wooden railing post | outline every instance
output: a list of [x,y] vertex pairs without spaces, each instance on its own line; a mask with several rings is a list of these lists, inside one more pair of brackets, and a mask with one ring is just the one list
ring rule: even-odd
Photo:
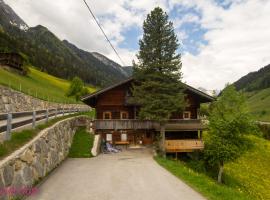
[[36,126],[36,112],[34,109],[32,117],[32,128],[34,129]]
[[48,123],[49,117],[49,112],[47,108],[46,113],[46,123]]
[[7,128],[6,133],[4,139],[5,140],[10,140],[11,138],[12,123],[12,115],[13,114],[9,113],[7,115]]

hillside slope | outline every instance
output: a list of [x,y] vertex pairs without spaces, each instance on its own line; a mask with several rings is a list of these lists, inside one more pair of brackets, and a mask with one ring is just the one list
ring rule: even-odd
[[204,165],[204,160],[196,160],[200,157],[195,155],[196,159],[181,161],[166,158],[156,157],[157,162],[162,166],[178,177],[210,200],[263,200],[270,199],[270,173],[269,169],[270,161],[270,141],[253,135],[249,136],[249,138],[253,145],[253,147],[234,162],[230,162],[225,164],[223,180],[225,184],[218,184],[216,180],[217,177],[212,174],[217,174]]
[[70,79],[77,75],[86,82],[93,85],[106,86],[124,79],[128,77],[127,74],[120,65],[117,68],[110,63],[105,64],[90,53],[82,50],[78,48],[74,45],[66,41],[62,41],[45,27],[39,25],[35,27],[30,27],[6,4],[1,0],[0,5],[0,51],[11,51],[20,52],[24,54],[28,57],[31,64],[38,67],[39,69],[52,75],[66,79]]
[[251,113],[256,120],[265,121],[269,121],[270,123],[270,64],[266,66],[255,72],[252,72],[244,76],[234,83],[236,89],[242,91],[246,94],[250,110]]
[[255,199],[270,199],[270,173],[269,169],[270,161],[270,141],[254,136],[250,136],[250,138],[253,143],[254,147],[248,152],[241,157],[236,161],[225,165],[225,183],[230,186],[235,187],[240,191],[243,191],[251,196],[255,197]]
[[244,76],[234,83],[235,87],[239,90],[250,91],[260,90],[262,89],[269,88],[270,86],[270,64],[266,66],[255,72],[252,72]]
[[255,119],[262,121],[266,121],[270,122],[270,88],[260,90],[251,92],[246,92],[248,103],[250,110]]
[[[0,84],[10,87],[14,89],[35,97],[39,98],[39,99],[62,103],[77,103],[74,98],[66,97],[65,94],[69,87],[70,83],[69,81],[52,76],[38,70],[34,68],[29,68],[30,72],[27,76],[23,76],[15,73],[10,72],[0,68]],[[95,88],[91,87],[88,87],[89,92],[95,91]]]

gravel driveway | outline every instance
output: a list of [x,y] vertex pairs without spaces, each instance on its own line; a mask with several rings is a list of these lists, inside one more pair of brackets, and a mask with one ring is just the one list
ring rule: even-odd
[[201,195],[192,189],[180,180],[172,175],[160,166],[154,161],[150,152],[148,149],[138,149],[134,150],[129,150],[116,154],[108,154],[89,159],[68,159],[57,169],[53,172],[45,182],[41,185],[37,194],[28,199],[49,200],[133,200],[200,200],[204,199]]

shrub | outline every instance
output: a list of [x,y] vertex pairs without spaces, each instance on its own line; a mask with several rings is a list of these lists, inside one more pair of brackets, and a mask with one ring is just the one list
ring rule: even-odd
[[270,125],[268,124],[260,124],[258,125],[262,133],[264,138],[270,140]]

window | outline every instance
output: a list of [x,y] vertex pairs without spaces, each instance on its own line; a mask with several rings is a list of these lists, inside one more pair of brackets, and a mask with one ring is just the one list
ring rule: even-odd
[[112,116],[111,112],[103,112],[103,119],[111,119],[112,117]]
[[128,119],[128,112],[124,111],[122,112],[121,113],[121,117],[120,115],[121,119]]
[[183,114],[183,119],[190,119],[191,117],[191,112],[189,111],[184,111]]
[[106,134],[106,141],[112,141],[112,134]]
[[121,141],[127,141],[127,134],[126,133],[122,133],[121,136]]

